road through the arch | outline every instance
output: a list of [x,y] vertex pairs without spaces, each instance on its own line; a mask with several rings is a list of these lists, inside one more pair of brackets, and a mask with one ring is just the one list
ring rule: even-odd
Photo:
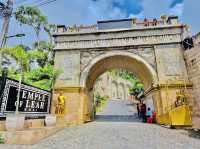
[[129,101],[128,100],[112,99],[114,100],[110,100],[106,106],[105,106],[99,114],[98,112],[95,121],[100,122],[139,122],[139,119],[137,117],[137,113],[136,109],[133,104]]
[[181,130],[169,129],[161,127],[161,126],[142,123],[138,120],[135,114],[136,110],[130,102],[124,101],[115,100],[111,100],[101,113],[98,114],[97,119],[93,122],[77,126],[72,126],[63,130],[52,136],[42,141],[37,144],[32,146],[0,145],[0,149],[200,149],[200,140],[192,138],[187,135],[187,131]]

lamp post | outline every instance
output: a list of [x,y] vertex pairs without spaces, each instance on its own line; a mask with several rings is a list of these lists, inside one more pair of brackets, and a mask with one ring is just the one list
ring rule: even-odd
[[[22,33],[19,33],[14,35],[6,36],[6,37],[4,37],[5,39],[13,38],[13,37],[21,38],[21,37],[27,36],[25,34]],[[7,61],[4,61],[5,60],[5,57],[4,54],[0,54],[0,62],[1,62],[1,66],[4,68],[4,64],[3,63]],[[0,45],[0,48],[3,48],[5,46],[5,42],[3,43],[3,45]],[[4,59],[4,60],[3,60]]]
[[22,33],[18,33],[18,34],[8,36],[4,37],[6,38],[9,39],[7,38],[18,37],[16,38],[24,37],[26,35]]
[[[23,63],[21,58],[20,63],[21,63],[20,74],[19,82],[18,91],[17,97],[16,106],[15,114],[19,114],[19,107],[20,95],[21,87],[23,72],[22,63]],[[18,33],[18,34],[7,36],[5,37],[6,39],[15,37],[20,38],[25,36],[26,35],[22,33]],[[3,47],[5,46],[4,44]]]
[[[27,36],[23,33],[18,33],[18,34],[7,36],[3,37],[6,39],[3,41],[5,41],[10,38],[16,37],[17,38],[21,38],[25,36]],[[5,42],[3,42],[1,46],[2,49],[5,45],[7,43]]]
[[[15,113],[10,115],[6,115],[6,130],[15,131],[22,130],[24,129],[25,115],[21,114],[19,114],[20,97],[21,86],[22,82],[23,70],[23,61],[21,57],[20,64],[21,64],[20,71],[20,75],[18,89],[17,97],[16,106]],[[6,38],[19,37],[23,37],[26,35],[24,34],[18,34],[10,36],[4,37]]]
[[22,60],[21,58],[20,63],[21,63],[20,74],[19,82],[18,91],[16,104],[16,108],[15,113],[16,115],[19,114],[19,108],[20,96],[21,86],[22,82],[23,70],[22,63],[23,65]]

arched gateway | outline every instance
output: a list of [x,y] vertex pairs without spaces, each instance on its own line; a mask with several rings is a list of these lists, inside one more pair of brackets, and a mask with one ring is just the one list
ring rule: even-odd
[[[63,26],[58,26],[58,32],[54,36],[56,45],[55,50],[55,68],[60,70],[60,74],[55,84],[54,102],[57,98],[59,91],[63,91],[68,98],[66,104],[66,110],[64,118],[66,121],[74,123],[80,123],[92,120],[91,117],[93,110],[92,90],[96,79],[107,70],[115,68],[122,68],[132,72],[141,79],[145,86],[144,99],[153,98],[153,104],[158,116],[158,122],[162,123],[163,119],[162,117],[169,111],[176,99],[176,92],[185,87],[190,88],[191,86],[189,82],[183,55],[183,50],[181,44],[184,38],[186,31],[184,25],[178,23],[176,17],[169,17],[168,20],[159,20],[156,26],[147,26],[141,22],[137,23],[131,19],[98,22],[97,26],[66,28]],[[111,23],[119,23],[124,21],[127,22],[127,21],[131,22],[131,26],[122,28],[106,29],[105,27]],[[185,84],[179,83],[184,80]],[[52,106],[52,113],[54,110],[54,106]]]

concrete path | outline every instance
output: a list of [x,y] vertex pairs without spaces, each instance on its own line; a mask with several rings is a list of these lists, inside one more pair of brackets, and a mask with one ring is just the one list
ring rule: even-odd
[[187,136],[187,131],[182,130],[168,129],[161,127],[157,125],[153,125],[141,123],[137,118],[135,112],[135,108],[127,101],[111,100],[101,113],[98,114],[96,121],[89,123],[83,125],[70,127],[63,130],[53,136],[41,141],[38,144],[31,146],[1,145],[0,144],[0,149],[200,149],[200,140],[192,138]]
[[115,100],[110,100],[107,105],[103,108],[102,112],[98,113],[97,114],[95,121],[100,122],[118,122],[137,122],[139,121],[137,117],[137,112],[135,108],[134,109],[133,104],[126,100],[125,101],[114,99]]

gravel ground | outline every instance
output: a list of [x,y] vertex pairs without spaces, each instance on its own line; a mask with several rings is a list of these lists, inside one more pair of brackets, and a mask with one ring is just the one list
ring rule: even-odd
[[9,145],[0,145],[0,149],[200,149],[200,140],[193,138],[187,136],[187,131],[183,130],[168,129],[160,126],[142,123],[137,119],[136,112],[132,105],[127,101],[111,100],[101,113],[97,115],[96,121],[82,125],[70,127],[65,129],[50,137],[42,141],[37,144],[31,146]]

